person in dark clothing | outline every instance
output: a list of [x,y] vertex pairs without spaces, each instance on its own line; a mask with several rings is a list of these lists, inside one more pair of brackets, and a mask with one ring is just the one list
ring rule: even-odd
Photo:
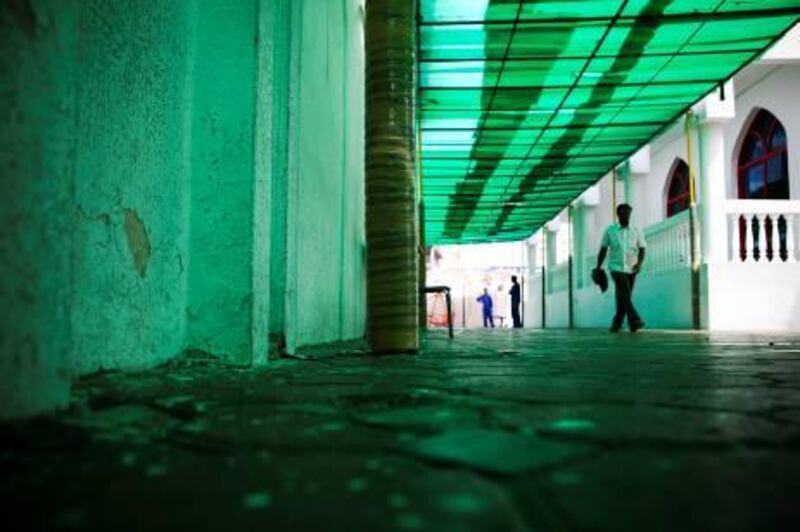
[[645,325],[635,308],[632,301],[632,294],[636,278],[645,259],[646,243],[643,233],[639,228],[630,225],[630,219],[633,208],[627,204],[620,204],[617,208],[617,215],[619,223],[610,225],[606,230],[603,236],[597,263],[596,270],[601,269],[607,254],[609,255],[609,269],[615,285],[616,299],[616,311],[609,331],[613,333],[619,332],[626,317],[631,332],[635,332]]
[[522,328],[522,322],[520,316],[521,289],[516,276],[511,276],[512,286],[509,292],[511,299],[511,309],[513,324],[514,328]]
[[477,298],[477,301],[481,303],[482,307],[483,323],[483,327],[486,328],[490,325],[492,329],[495,327],[492,314],[493,308],[493,302],[491,297],[489,294],[487,289],[484,289],[484,294]]

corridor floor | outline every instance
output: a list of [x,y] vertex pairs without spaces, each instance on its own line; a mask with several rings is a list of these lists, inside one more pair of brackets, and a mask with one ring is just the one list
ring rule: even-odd
[[223,369],[212,360],[188,357],[156,370],[132,374],[110,373],[88,378],[75,387],[73,407],[61,417],[2,427],[0,447],[1,489],[6,522],[25,530],[60,528],[104,530],[435,530],[799,530],[800,516],[800,338],[656,332],[614,335],[593,331],[531,331],[493,330],[464,332],[451,341],[438,331],[429,334],[423,354],[374,358],[354,353],[310,360],[283,359],[262,370]]

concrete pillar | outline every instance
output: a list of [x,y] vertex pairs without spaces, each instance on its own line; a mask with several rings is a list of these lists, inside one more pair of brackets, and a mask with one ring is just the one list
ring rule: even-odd
[[528,273],[525,286],[526,290],[526,304],[524,325],[528,328],[535,328],[541,326],[542,291],[541,270],[543,264],[542,257],[542,233],[541,231],[526,241]]
[[[71,333],[70,319],[73,312],[74,292],[72,282],[73,271],[70,249],[75,239],[74,224],[88,218],[81,206],[74,203],[75,175],[76,87],[79,31],[82,21],[78,3],[35,3],[35,20],[31,6],[31,23],[26,28],[23,17],[12,17],[15,6],[21,14],[28,3],[4,3],[0,9],[0,48],[5,52],[0,63],[0,107],[4,116],[0,134],[0,170],[5,196],[0,205],[0,295],[3,303],[0,313],[0,420],[19,418],[50,412],[69,405]],[[91,219],[93,226],[109,235],[110,215],[106,214]],[[124,249],[124,234],[119,242],[110,242],[102,251],[107,261],[115,244]]]
[[416,3],[409,0],[375,0],[368,2],[366,24],[366,194],[367,278],[367,337],[372,353],[416,352],[419,347],[418,306],[418,243],[414,138],[414,111],[416,48]]
[[698,131],[698,143],[697,182],[699,190],[701,249],[703,263],[721,263],[727,261],[727,244],[728,236],[724,205],[726,198],[725,158],[727,154],[724,133],[724,124],[735,115],[733,83],[729,82],[724,85],[724,99],[722,91],[718,91],[708,96],[704,102],[704,109],[700,116]]
[[572,221],[573,263],[574,279],[576,288],[582,288],[585,275],[585,261],[588,247],[587,242],[585,225],[585,221],[587,206],[581,202],[578,202],[573,210]]
[[616,195],[616,204],[618,205],[622,203],[629,203],[632,195],[630,175],[629,165],[626,163],[617,167],[616,172],[616,182],[611,186],[615,187]]
[[724,156],[726,155],[723,125],[720,121],[711,121],[707,120],[700,125],[699,137],[700,141],[700,158],[699,179],[701,214],[700,218],[702,259],[704,263],[720,263],[727,261],[727,224],[724,208],[726,197]]
[[546,267],[549,269],[556,265],[557,251],[557,239],[558,233],[561,227],[560,221],[557,219],[546,224],[545,228],[547,232],[546,251]]
[[635,199],[634,183],[637,179],[642,178],[648,175],[650,171],[650,148],[649,144],[643,147],[628,160],[625,169],[623,176],[624,184],[624,201],[629,204],[633,205]]
[[[587,268],[586,259],[596,248],[599,243],[590,241],[589,234],[590,222],[587,221],[595,208],[599,206],[600,202],[600,195],[599,186],[595,185],[584,192],[577,203],[577,207],[574,212],[573,220],[574,226],[573,232],[574,238],[573,243],[575,266],[575,273],[577,281],[577,288],[583,288],[587,275]],[[588,269],[592,269],[595,265],[588,265]]]
[[266,360],[268,326],[269,288],[264,281],[269,278],[269,227],[263,203],[257,206],[257,200],[267,202],[270,183],[267,171],[271,163],[266,142],[253,142],[268,130],[263,114],[256,116],[256,103],[268,96],[263,91],[266,80],[260,77],[258,61],[261,55],[255,53],[254,42],[266,45],[266,41],[258,38],[258,14],[255,4],[211,0],[195,5],[192,49],[194,54],[191,69],[191,117],[187,122],[192,131],[186,142],[191,145],[190,222],[188,271],[187,346],[217,355],[227,363],[245,365]]
[[623,184],[624,198],[624,202],[630,204],[632,203],[633,190],[632,189],[632,176],[629,168],[626,168],[623,174]]
[[537,238],[532,238],[526,241],[527,247],[526,249],[527,253],[529,276],[534,275],[537,270],[541,267],[541,259],[540,255],[541,251],[541,243]]

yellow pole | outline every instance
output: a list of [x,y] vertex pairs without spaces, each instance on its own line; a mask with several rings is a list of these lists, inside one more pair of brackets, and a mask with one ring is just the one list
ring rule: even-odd
[[689,183],[690,207],[690,218],[692,225],[692,246],[691,250],[692,254],[692,268],[695,270],[699,269],[699,242],[696,224],[697,213],[696,210],[696,191],[692,143],[692,129],[693,115],[691,110],[686,113],[685,127],[685,131],[687,146],[687,160]]
[[691,268],[691,300],[692,324],[694,329],[700,329],[701,325],[700,312],[700,265],[699,238],[697,224],[696,193],[694,168],[693,161],[692,138],[692,131],[693,115],[691,110],[687,112],[685,122],[685,131],[687,146],[687,162],[689,177],[690,206],[689,211],[690,233],[691,239],[690,246]]
[[690,203],[691,207],[696,205],[696,193],[694,172],[693,165],[693,155],[691,135],[691,125],[693,114],[691,110],[689,110],[686,115],[685,128],[687,144],[687,160],[689,175],[689,183]]
[[574,264],[573,253],[573,217],[572,213],[573,207],[571,203],[567,205],[568,223],[568,322],[569,328],[574,328],[574,275],[573,268]]
[[542,238],[541,271],[542,275],[541,290],[541,328],[544,329],[547,327],[546,313],[547,305],[546,307],[547,284],[546,278],[548,273],[546,266],[547,260],[547,231],[546,227],[542,227]]
[[617,170],[615,165],[612,171],[612,223],[616,219],[617,197],[616,187],[617,175]]

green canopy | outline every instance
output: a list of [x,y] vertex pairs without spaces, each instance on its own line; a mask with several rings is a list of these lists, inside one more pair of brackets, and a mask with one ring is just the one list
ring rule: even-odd
[[427,244],[513,240],[528,237],[577,196],[682,115],[693,104],[757,56],[799,20],[800,1],[774,0],[560,0],[420,0],[419,27],[419,114],[421,168]]

